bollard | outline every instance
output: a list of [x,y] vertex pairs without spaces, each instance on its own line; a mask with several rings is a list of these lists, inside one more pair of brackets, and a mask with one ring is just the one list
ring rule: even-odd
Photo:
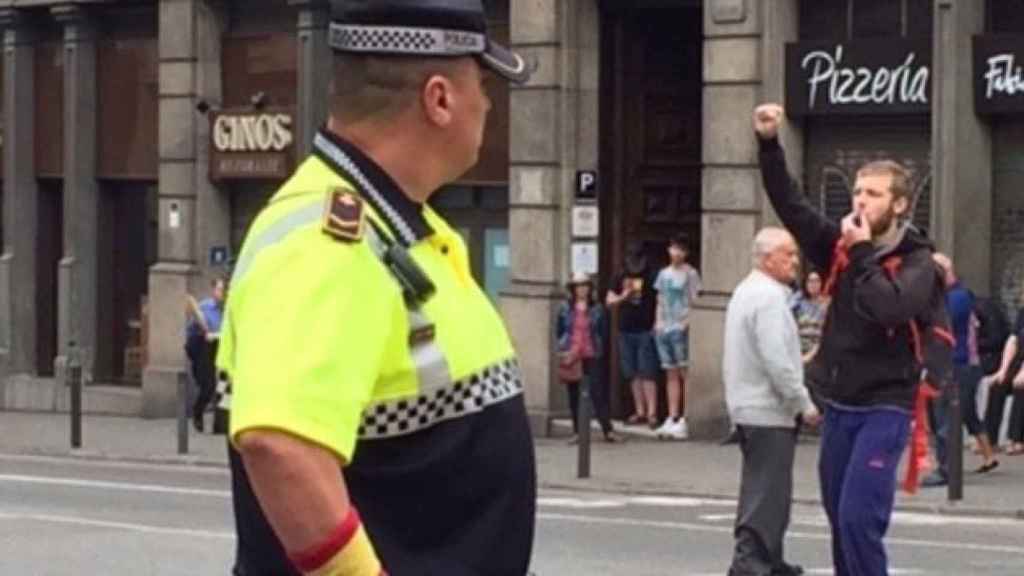
[[189,377],[186,371],[179,371],[177,379],[177,450],[178,454],[187,454],[189,449],[188,415],[189,405]]
[[963,441],[962,418],[959,390],[957,386],[949,385],[946,391],[949,397],[947,405],[947,427],[946,434],[947,438],[948,498],[949,502],[960,502],[963,498]]
[[590,435],[591,405],[589,375],[585,373],[580,383],[577,431],[578,429],[578,458],[577,477],[583,479],[590,477]]
[[67,355],[65,374],[70,395],[70,410],[71,426],[70,435],[71,447],[75,449],[81,448],[82,444],[82,369],[75,342],[70,340]]

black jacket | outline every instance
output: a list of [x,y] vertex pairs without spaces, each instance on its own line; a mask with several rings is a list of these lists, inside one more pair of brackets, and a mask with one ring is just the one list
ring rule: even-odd
[[[912,410],[921,370],[912,350],[910,322],[916,318],[923,327],[930,321],[926,317],[944,296],[940,275],[931,257],[933,247],[923,235],[908,225],[896,247],[886,250],[876,249],[869,241],[856,244],[848,249],[849,264],[837,279],[823,329],[821,350],[817,357],[823,377],[821,393],[832,403],[850,407],[893,407]],[[788,175],[783,150],[776,139],[760,142],[760,163],[763,181],[771,203],[783,223],[796,239],[805,257],[817,268],[827,274],[831,270],[836,245],[841,236],[840,228],[813,208]],[[892,279],[882,267],[882,261],[891,256],[899,256],[903,262]]]

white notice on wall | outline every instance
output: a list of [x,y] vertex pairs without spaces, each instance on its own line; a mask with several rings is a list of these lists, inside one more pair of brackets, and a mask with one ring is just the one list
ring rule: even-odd
[[498,268],[509,268],[509,247],[506,245],[499,245],[494,247],[494,266]]
[[597,206],[588,205],[574,206],[572,212],[572,234],[574,237],[587,238],[597,238],[599,234],[599,210]]
[[181,217],[180,212],[176,204],[175,204],[170,207],[168,214],[168,224],[171,229],[176,229],[180,227],[181,223]]
[[596,242],[577,242],[572,244],[571,265],[572,273],[581,273],[593,275],[597,274],[598,268],[598,246]]

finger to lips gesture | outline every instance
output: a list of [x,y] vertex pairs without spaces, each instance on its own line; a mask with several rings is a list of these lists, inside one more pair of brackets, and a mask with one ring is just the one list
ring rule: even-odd
[[852,212],[843,219],[841,224],[842,234],[847,246],[852,246],[855,244],[871,240],[871,231],[870,226],[865,217],[857,212]]
[[759,105],[755,110],[753,121],[755,131],[760,138],[765,139],[775,138],[784,118],[784,109],[780,105],[773,103]]

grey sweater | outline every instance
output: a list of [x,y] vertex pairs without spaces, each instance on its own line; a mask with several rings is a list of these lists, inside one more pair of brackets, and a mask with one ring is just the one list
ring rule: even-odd
[[770,427],[795,427],[796,416],[814,407],[803,381],[803,367],[797,327],[788,303],[789,288],[759,270],[753,270],[737,287],[727,308],[724,343],[723,370],[727,405],[733,424]]

